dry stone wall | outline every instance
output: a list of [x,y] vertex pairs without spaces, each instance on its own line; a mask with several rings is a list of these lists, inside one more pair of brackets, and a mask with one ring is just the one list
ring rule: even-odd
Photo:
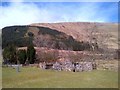
[[[61,71],[69,71],[78,72],[87,71],[91,71],[96,68],[94,67],[95,65],[94,64],[96,63],[90,62],[83,62],[71,63],[73,62],[66,60],[68,61],[61,62],[63,63],[57,62],[53,63],[51,69]],[[40,63],[39,66],[40,68],[45,69],[47,68],[47,64],[45,63]]]

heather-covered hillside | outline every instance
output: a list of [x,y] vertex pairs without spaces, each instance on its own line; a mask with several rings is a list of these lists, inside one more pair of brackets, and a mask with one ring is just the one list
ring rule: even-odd
[[[47,28],[49,27],[33,26],[8,26],[10,27],[6,27],[2,29],[2,47],[4,48],[11,44],[13,44],[19,47],[28,46],[29,44],[33,44],[35,46],[40,47],[44,47],[56,49],[72,50],[76,51],[83,50],[88,50],[92,49],[92,48],[89,42],[79,41],[75,40],[72,36],[68,35],[63,32],[61,32],[55,29]],[[97,47],[97,44],[93,45]]]

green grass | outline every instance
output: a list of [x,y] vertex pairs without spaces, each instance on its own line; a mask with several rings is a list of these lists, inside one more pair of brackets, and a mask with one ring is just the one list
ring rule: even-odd
[[58,71],[46,70],[42,70],[38,68],[34,67],[26,67],[22,68],[21,67],[21,72],[17,73],[15,69],[9,68],[2,68],[3,73],[2,74],[2,84],[3,88],[118,88],[118,76],[117,72],[109,71],[100,71],[96,70],[89,72],[72,72]]

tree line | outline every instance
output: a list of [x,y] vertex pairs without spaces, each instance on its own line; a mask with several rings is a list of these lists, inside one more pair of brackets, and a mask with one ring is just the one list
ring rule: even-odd
[[2,53],[3,55],[3,61],[4,59],[3,63],[6,64],[28,64],[26,63],[30,64],[33,64],[35,61],[36,50],[34,49],[33,45],[31,45],[27,46],[27,50],[17,50],[17,47],[14,45],[10,45],[4,48]]

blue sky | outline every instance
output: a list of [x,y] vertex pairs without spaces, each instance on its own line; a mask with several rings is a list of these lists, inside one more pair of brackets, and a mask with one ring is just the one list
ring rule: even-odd
[[0,6],[0,18],[1,18],[0,22],[2,23],[0,26],[0,28],[2,28],[6,26],[15,25],[19,25],[35,23],[47,23],[64,22],[118,22],[118,3],[116,2],[28,2],[2,2],[2,3]]

